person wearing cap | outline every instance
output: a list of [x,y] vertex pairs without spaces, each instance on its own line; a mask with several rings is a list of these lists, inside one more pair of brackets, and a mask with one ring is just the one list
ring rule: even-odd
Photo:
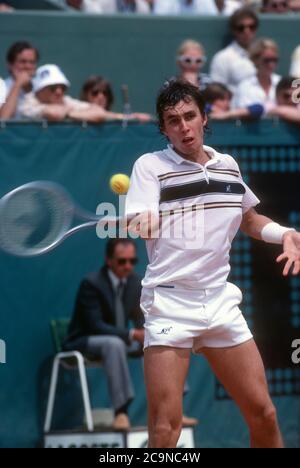
[[9,75],[5,80],[6,94],[5,104],[0,109],[0,118],[4,120],[21,118],[20,107],[28,94],[32,91],[32,78],[36,70],[37,63],[39,59],[39,51],[27,41],[18,41],[11,45],[7,52],[6,58]]
[[[33,92],[27,96],[21,108],[22,116],[28,119],[46,119],[50,121],[62,121],[66,119],[96,123],[111,120],[124,120],[124,115],[120,113],[111,112],[96,104],[80,101],[65,94],[70,85],[69,81],[59,67],[53,64],[48,64],[38,68],[33,81]],[[147,120],[151,119],[150,115]]]

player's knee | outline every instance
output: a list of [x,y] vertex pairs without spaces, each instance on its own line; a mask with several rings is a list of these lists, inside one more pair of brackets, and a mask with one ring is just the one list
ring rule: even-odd
[[258,405],[255,407],[248,419],[250,424],[253,428],[258,427],[264,427],[270,430],[277,425],[277,413],[275,408],[271,401],[266,403]]
[[156,447],[165,448],[173,446],[175,447],[180,434],[181,428],[181,424],[177,420],[170,421],[166,420],[164,421],[160,421],[154,422],[152,429],[152,439]]

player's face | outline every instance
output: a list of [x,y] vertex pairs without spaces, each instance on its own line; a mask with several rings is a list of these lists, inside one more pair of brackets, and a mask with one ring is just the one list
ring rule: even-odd
[[37,61],[36,52],[32,49],[25,49],[17,55],[16,59],[13,64],[12,63],[9,67],[11,74],[15,77],[21,72],[26,72],[30,74],[30,76],[33,76],[36,70]]
[[163,132],[180,155],[189,157],[198,153],[202,147],[203,143],[204,128],[207,122],[207,117],[202,115],[195,101],[191,99],[187,102],[185,101],[181,101],[173,107],[168,109],[164,112],[164,123]]
[[125,244],[119,243],[116,247],[112,258],[107,259],[107,264],[114,273],[118,278],[127,278],[132,272],[137,261],[136,256],[136,250],[134,245],[129,244]]

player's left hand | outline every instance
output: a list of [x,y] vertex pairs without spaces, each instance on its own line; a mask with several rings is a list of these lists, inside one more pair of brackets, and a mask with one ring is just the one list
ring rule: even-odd
[[276,261],[278,262],[285,261],[285,265],[283,271],[283,276],[287,276],[292,266],[292,274],[297,275],[300,270],[300,233],[295,231],[289,231],[284,234],[283,239],[283,253],[277,257]]

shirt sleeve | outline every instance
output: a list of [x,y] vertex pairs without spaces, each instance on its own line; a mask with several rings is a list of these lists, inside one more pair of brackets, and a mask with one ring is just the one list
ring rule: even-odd
[[245,182],[242,177],[239,166],[238,165],[234,158],[231,158],[234,164],[234,169],[238,171],[239,173],[239,179],[245,189],[245,192],[243,196],[242,205],[242,212],[243,214],[247,212],[250,208],[257,206],[260,202],[259,198],[258,198],[250,188]]
[[19,112],[21,116],[29,119],[41,119],[43,118],[43,114],[45,107],[45,105],[40,103],[39,102],[30,92],[20,104],[19,108]]
[[158,214],[159,209],[160,185],[157,177],[153,170],[154,163],[151,157],[151,154],[146,154],[137,160],[134,165],[131,177],[129,190],[126,197],[125,210],[125,215],[127,216],[133,214],[141,213],[147,211],[151,211]]

